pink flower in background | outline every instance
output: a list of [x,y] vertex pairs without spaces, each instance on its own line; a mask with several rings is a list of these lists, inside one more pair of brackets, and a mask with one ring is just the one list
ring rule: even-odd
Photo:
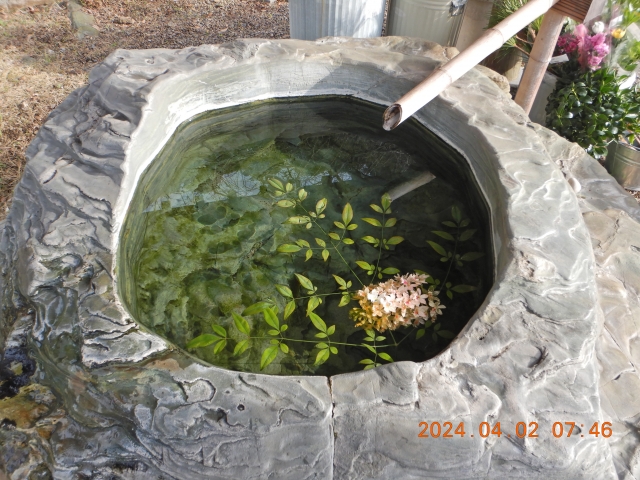
[[590,36],[587,28],[583,23],[575,27],[573,34],[566,34],[561,36],[557,42],[557,46],[560,52],[576,56],[579,63],[584,69],[588,69],[595,70],[600,67],[603,60],[610,51],[607,41],[607,37],[604,33],[600,33]]

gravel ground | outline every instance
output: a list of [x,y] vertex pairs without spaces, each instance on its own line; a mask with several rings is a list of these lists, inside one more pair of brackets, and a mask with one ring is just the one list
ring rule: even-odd
[[[98,36],[78,39],[71,27],[65,2],[0,14],[0,220],[4,217],[15,185],[22,174],[25,150],[49,114],[70,92],[86,83],[89,70],[116,49],[178,48],[209,43],[222,43],[239,38],[289,38],[288,2],[280,0],[273,4],[260,0],[83,0],[84,10],[95,17],[95,26],[99,31]],[[640,192],[633,194],[640,203]]]
[[280,0],[273,4],[259,0],[84,0],[85,12],[95,16],[95,26],[99,31],[99,36],[78,39],[71,27],[65,2],[0,14],[0,219],[4,218],[13,189],[22,174],[25,150],[51,111],[70,93],[87,82],[89,70],[116,49],[181,48],[193,45],[223,43],[239,38],[289,38],[288,2]]

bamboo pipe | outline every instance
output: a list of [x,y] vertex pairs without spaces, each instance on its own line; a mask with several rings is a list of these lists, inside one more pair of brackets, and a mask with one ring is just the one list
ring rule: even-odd
[[545,14],[531,52],[516,95],[514,100],[528,115],[531,109],[553,53],[564,22],[564,14],[552,9]]
[[395,103],[386,109],[383,116],[383,128],[388,131],[393,129],[438,95],[454,82],[494,51],[501,47],[504,43],[537,18],[544,14],[560,0],[531,0],[521,8],[494,27],[488,30],[474,43],[449,62],[436,68],[433,73]]

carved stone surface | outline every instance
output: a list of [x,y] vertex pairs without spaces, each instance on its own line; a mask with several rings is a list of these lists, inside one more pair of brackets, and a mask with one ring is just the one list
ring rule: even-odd
[[[447,50],[432,43],[389,37],[363,40],[330,38],[315,42],[250,40],[178,50],[117,51],[92,71],[88,87],[76,91],[54,111],[27,151],[28,164],[0,233],[1,343],[28,350],[38,365],[32,380],[50,388],[58,400],[47,407],[52,413],[28,429],[0,430],[1,440],[16,446],[32,437],[33,451],[0,460],[9,476],[20,479],[24,471],[50,470],[56,478],[106,477],[126,472],[129,478],[304,479],[530,478],[613,479],[629,462],[637,443],[632,434],[615,433],[613,453],[606,438],[587,434],[588,426],[617,414],[620,423],[637,418],[633,401],[599,405],[610,387],[599,385],[595,347],[602,324],[606,295],[597,290],[596,274],[603,268],[619,282],[612,292],[623,297],[637,267],[607,269],[627,240],[603,248],[622,213],[607,213],[606,208],[633,209],[618,188],[579,201],[554,160],[572,145],[532,125],[518,106],[480,71],[471,71],[418,113],[416,118],[466,157],[490,207],[497,281],[485,302],[448,349],[434,359],[418,364],[402,362],[371,370],[332,377],[276,377],[233,372],[205,365],[136,324],[118,300],[113,272],[119,232],[138,178],[179,125],[202,111],[273,97],[333,94],[351,95],[380,104],[392,103],[447,58]],[[418,422],[465,422],[465,438],[418,438]],[[584,423],[583,436],[555,438],[551,432],[554,421]],[[515,424],[537,422],[537,438],[516,438]],[[503,436],[479,437],[480,422],[501,423]],[[633,336],[618,357],[637,355]],[[608,374],[636,371],[620,366],[602,364]],[[598,171],[589,177],[595,186],[604,177]],[[599,216],[592,221],[585,212],[587,204]],[[587,156],[580,168],[593,168]]]

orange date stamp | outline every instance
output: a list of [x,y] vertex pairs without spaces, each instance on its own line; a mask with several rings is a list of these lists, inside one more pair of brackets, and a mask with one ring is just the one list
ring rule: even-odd
[[[613,434],[611,422],[594,422],[587,432],[583,423],[579,425],[575,422],[554,422],[550,432],[555,438],[583,437],[588,436],[609,438]],[[451,422],[419,422],[418,426],[420,430],[418,434],[418,438],[449,438],[469,436],[473,439],[475,431],[466,431],[464,422],[459,422],[456,426]],[[511,433],[506,433],[502,430],[501,421],[494,424],[482,421],[478,426],[477,433],[480,438],[487,438],[491,436],[512,438]],[[517,422],[513,431],[514,436],[518,438],[539,438],[539,424],[535,422]]]

